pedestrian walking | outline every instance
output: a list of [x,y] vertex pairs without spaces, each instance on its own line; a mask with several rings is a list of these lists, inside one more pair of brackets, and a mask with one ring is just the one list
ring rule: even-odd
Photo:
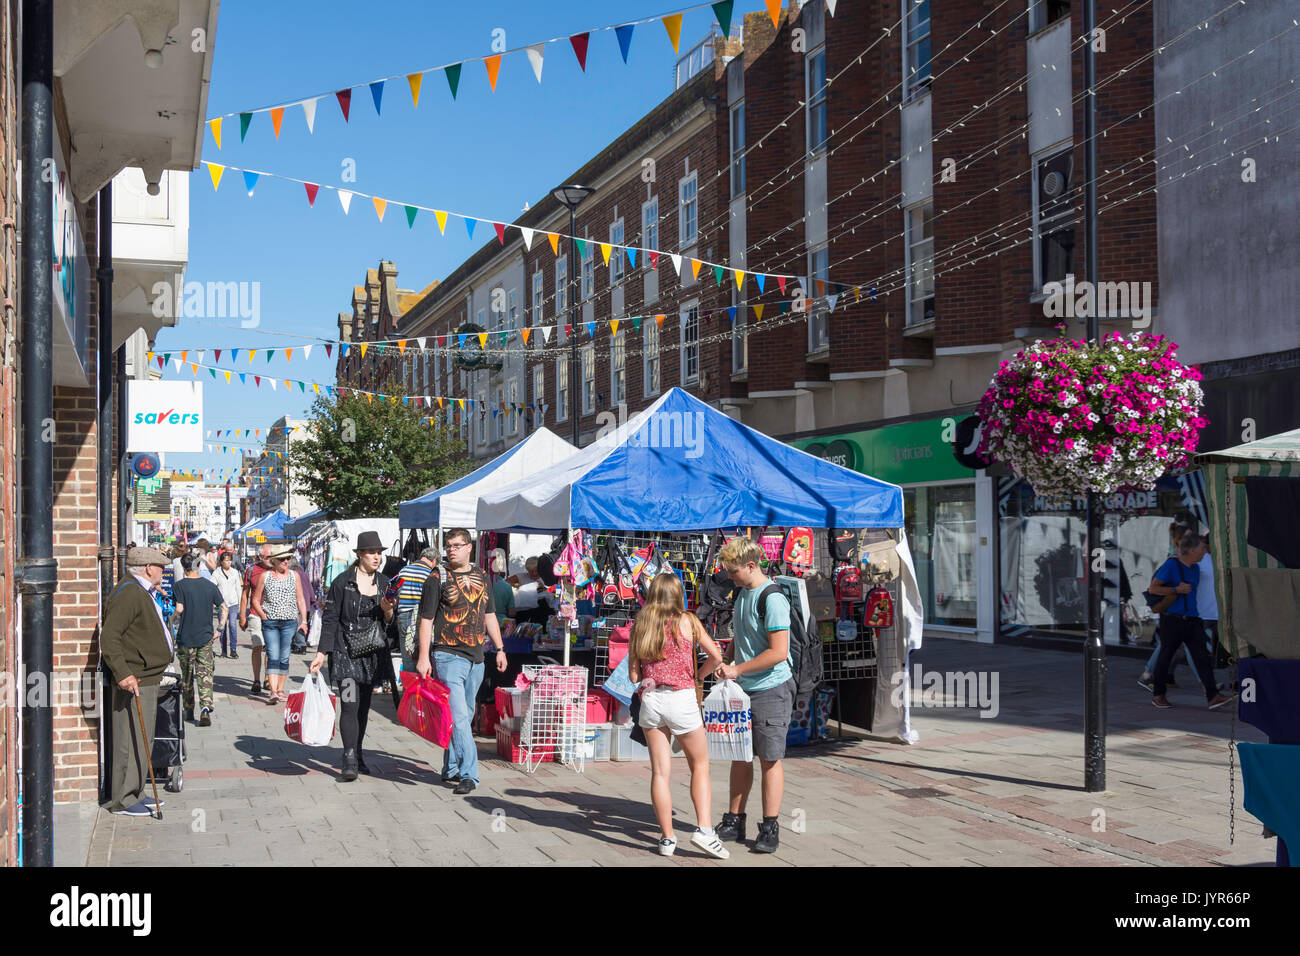
[[[1180,542],[1185,535],[1196,530],[1199,526],[1191,515],[1182,514],[1175,517],[1169,526],[1169,543],[1166,562],[1177,555]],[[1163,615],[1157,614],[1157,623],[1153,636],[1153,645],[1151,653],[1138,680],[1139,684],[1150,690],[1154,689],[1153,673],[1162,648],[1160,621]],[[1171,660],[1166,678],[1167,685],[1176,687],[1175,672],[1177,659]],[[1180,657],[1186,660],[1186,650]]]
[[374,686],[392,677],[392,663],[385,631],[395,612],[395,605],[383,596],[389,580],[380,572],[385,550],[376,531],[366,531],[359,534],[356,548],[357,560],[331,582],[322,613],[321,637],[317,653],[308,667],[313,675],[328,663],[330,681],[338,687],[341,709],[340,726],[343,748],[340,781],[354,781],[359,773],[371,773],[364,760],[363,745]]
[[[735,679],[750,698],[754,755],[760,760],[762,816],[753,850],[770,854],[779,848],[779,817],[784,788],[783,760],[796,690],[789,653],[790,603],[783,594],[769,594],[761,621],[759,615],[759,597],[770,582],[759,566],[764,554],[758,544],[740,536],[726,543],[718,555],[732,582],[739,588],[734,604],[731,652],[733,662],[720,665],[716,672],[721,679]],[[753,780],[753,762],[731,762],[729,807],[716,831],[721,840],[742,842],[745,838],[747,801]]]
[[444,751],[443,782],[455,784],[453,792],[460,795],[471,793],[479,784],[478,754],[471,727],[478,691],[484,676],[484,636],[491,639],[498,671],[505,671],[508,665],[495,609],[491,586],[485,573],[472,565],[472,540],[467,529],[453,527],[444,534],[447,562],[445,572],[439,577],[430,576],[422,591],[419,612],[417,672],[424,678],[436,671],[437,678],[449,688],[453,722],[450,746]]
[[1199,563],[1205,552],[1204,540],[1199,534],[1189,531],[1180,542],[1177,556],[1169,558],[1157,571],[1150,585],[1151,593],[1161,595],[1176,595],[1174,602],[1161,616],[1160,624],[1162,647],[1154,671],[1153,703],[1157,708],[1166,709],[1172,706],[1166,698],[1166,673],[1179,646],[1186,646],[1193,668],[1202,681],[1209,709],[1218,709],[1230,703],[1235,696],[1219,693],[1214,681],[1212,664],[1206,644],[1204,627],[1198,612]]
[[[213,707],[214,644],[219,640],[227,622],[228,612],[220,589],[214,582],[201,578],[199,568],[202,557],[186,554],[181,559],[186,576],[174,586],[174,594],[180,621],[176,637],[177,657],[180,668],[185,719],[195,720],[195,684],[200,711],[198,726],[210,726]],[[213,628],[214,614],[219,614],[219,625]]]
[[221,656],[237,660],[239,608],[242,588],[240,575],[233,565],[233,552],[223,551],[220,556],[219,566],[213,573],[213,582],[221,592],[225,612],[225,624],[221,633]]
[[261,576],[270,569],[270,556],[272,549],[270,545],[264,544],[258,548],[256,560],[250,562],[242,577],[242,585],[239,620],[240,628],[247,632],[251,650],[251,666],[253,675],[251,693],[258,694],[270,688],[269,675],[264,685],[262,678],[262,672],[264,653],[264,641],[261,618],[251,612],[252,597]]
[[141,742],[142,730],[152,742],[155,726],[160,678],[174,655],[173,638],[156,597],[169,557],[154,548],[131,548],[126,556],[129,577],[119,582],[107,603],[100,635],[102,658],[113,679],[111,710],[113,748],[110,799],[105,808],[114,813],[136,816],[150,815],[156,808],[153,799],[143,795],[149,779],[151,754],[146,752]]
[[284,688],[288,672],[291,643],[296,632],[306,630],[307,626],[305,598],[300,580],[287,566],[293,551],[287,548],[271,555],[269,569],[258,577],[252,600],[252,611],[261,619],[263,637],[265,644],[267,678],[269,686],[267,701],[272,704],[288,700]]
[[418,609],[425,582],[431,577],[437,575],[438,549],[434,546],[423,548],[417,560],[406,565],[400,572],[401,584],[398,597],[398,619],[402,645],[402,668],[404,672],[415,672],[418,623]]
[[629,679],[641,685],[638,724],[644,730],[651,763],[651,801],[661,832],[658,848],[661,855],[672,856],[678,843],[673,829],[670,778],[672,762],[671,737],[678,738],[686,757],[691,778],[690,789],[698,825],[690,840],[707,854],[725,860],[730,855],[712,827],[708,747],[696,689],[697,665],[696,641],[709,658],[701,677],[712,673],[722,661],[722,655],[695,615],[685,610],[683,584],[673,573],[661,573],[651,580],[644,605],[636,615],[628,650]]

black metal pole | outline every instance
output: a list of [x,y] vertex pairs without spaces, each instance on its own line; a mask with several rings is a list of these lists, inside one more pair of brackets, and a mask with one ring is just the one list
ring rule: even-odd
[[112,234],[112,182],[100,189],[98,196],[99,219],[98,232],[99,267],[97,272],[99,317],[97,332],[98,342],[98,407],[97,430],[98,474],[97,488],[100,546],[99,553],[101,576],[101,600],[106,601],[114,583],[113,506],[112,466],[114,447],[113,389],[114,362],[112,300],[113,271]]
[[[1104,642],[1102,638],[1102,602],[1105,571],[1103,540],[1104,507],[1100,493],[1090,492],[1087,497],[1086,535],[1088,594],[1087,631],[1084,652],[1085,680],[1085,791],[1097,792],[1106,790],[1106,684],[1107,672]],[[1096,125],[1096,79],[1093,35],[1095,24],[1095,0],[1083,0],[1083,59],[1085,166],[1085,211],[1086,277],[1095,292],[1099,273]],[[1094,305],[1086,317],[1088,342],[1095,343],[1099,340],[1099,321],[1095,296]]]
[[[21,315],[21,549],[19,587],[22,598],[22,651],[25,668],[22,749],[23,816],[23,862],[25,866],[53,866],[53,685],[53,595],[57,578],[57,564],[53,557],[53,349],[52,280],[53,192],[47,173],[53,158],[54,119],[52,89],[53,0],[23,0],[22,174]],[[43,686],[44,694],[25,692]]]
[[576,229],[576,207],[570,205],[570,254],[571,262],[568,271],[569,290],[570,334],[571,353],[570,364],[570,403],[572,419],[573,446],[578,447],[580,438],[578,390],[579,384],[579,365],[577,303],[577,271],[580,267],[577,256]]
[[117,578],[122,579],[127,575],[126,556],[126,545],[131,539],[129,512],[131,505],[131,477],[125,454],[128,417],[127,400],[128,396],[126,366],[126,343],[117,351],[115,375],[118,400],[117,427],[119,476],[118,487],[119,496],[118,519],[118,561]]

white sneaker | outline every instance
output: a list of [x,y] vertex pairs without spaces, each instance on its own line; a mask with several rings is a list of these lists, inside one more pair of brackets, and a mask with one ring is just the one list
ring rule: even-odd
[[658,850],[660,855],[669,857],[673,856],[677,845],[677,841],[675,837],[673,838],[661,838],[658,844]]
[[719,839],[714,831],[707,833],[698,829],[692,836],[692,843],[713,857],[724,860],[729,858],[729,852]]

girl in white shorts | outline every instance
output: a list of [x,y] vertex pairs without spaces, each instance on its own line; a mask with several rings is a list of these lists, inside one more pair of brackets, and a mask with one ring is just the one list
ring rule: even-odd
[[664,573],[655,577],[648,587],[645,605],[637,614],[630,640],[628,658],[630,680],[642,683],[639,725],[644,729],[650,755],[652,775],[651,794],[654,811],[661,829],[660,855],[671,856],[676,848],[669,783],[672,759],[670,734],[679,740],[691,773],[691,793],[699,825],[691,841],[714,858],[725,859],[730,855],[716,835],[710,823],[711,796],[707,744],[696,689],[696,640],[709,658],[702,675],[707,677],[721,662],[721,653],[696,617],[685,610],[682,584],[674,574]]

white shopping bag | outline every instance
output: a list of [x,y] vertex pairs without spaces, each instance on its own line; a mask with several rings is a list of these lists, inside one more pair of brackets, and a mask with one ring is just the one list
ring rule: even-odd
[[331,742],[335,728],[335,701],[322,674],[308,674],[299,690],[289,695],[285,710],[286,733],[292,738],[310,746],[325,746]]
[[737,682],[730,680],[717,682],[703,702],[703,717],[708,745],[708,755],[711,760],[742,761],[749,762],[753,760],[753,732],[750,699]]
[[312,612],[307,641],[308,645],[312,647],[318,646],[321,634],[322,626],[322,611],[318,609]]

